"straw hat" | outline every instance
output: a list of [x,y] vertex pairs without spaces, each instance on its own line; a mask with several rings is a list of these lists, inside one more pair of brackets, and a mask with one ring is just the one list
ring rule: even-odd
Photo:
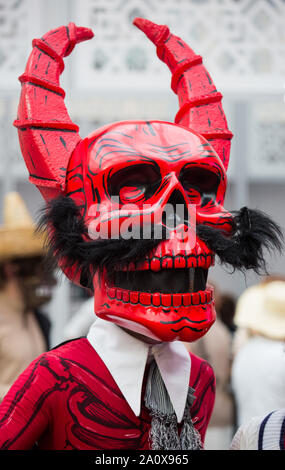
[[250,329],[256,332],[273,339],[285,340],[285,281],[278,280],[267,283],[263,283],[249,288],[243,293],[238,301],[234,320],[237,326]]
[[0,261],[15,258],[22,258],[39,255],[43,254],[43,237],[40,235],[35,235],[35,225],[32,218],[29,213],[25,204],[20,195],[16,192],[10,192],[4,197],[3,212],[3,218],[4,222],[2,226],[0,226]]

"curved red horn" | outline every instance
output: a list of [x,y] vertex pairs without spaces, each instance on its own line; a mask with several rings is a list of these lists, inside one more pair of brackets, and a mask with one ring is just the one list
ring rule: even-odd
[[36,185],[46,199],[54,196],[64,189],[67,164],[74,148],[81,139],[78,132],[80,128],[71,121],[64,103],[65,91],[60,87],[59,78],[64,68],[63,57],[69,55],[77,43],[93,38],[93,33],[89,28],[78,27],[71,22],[67,27],[63,26],[49,32],[40,39],[32,40],[33,49],[29,57],[24,74],[18,78],[22,84],[22,88],[17,117],[13,124],[18,128],[19,138],[22,152],[30,175],[30,181]]
[[178,95],[180,108],[175,119],[175,123],[179,124],[192,129],[207,139],[211,144],[227,168],[229,162],[231,139],[233,135],[228,128],[226,118],[221,104],[222,96],[216,89],[214,84],[209,74],[202,63],[202,57],[195,54],[193,50],[182,40],[171,33],[166,25],[158,25],[148,20],[140,18],[136,18],[133,23],[146,34],[149,39],[157,46],[157,55],[169,68],[172,73],[172,79],[171,86],[174,92]]

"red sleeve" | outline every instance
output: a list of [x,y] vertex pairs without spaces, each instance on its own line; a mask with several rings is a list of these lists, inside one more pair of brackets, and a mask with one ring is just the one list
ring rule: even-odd
[[191,367],[190,386],[195,389],[194,395],[196,398],[191,408],[191,415],[194,426],[199,431],[203,444],[206,432],[212,413],[215,400],[215,376],[212,367],[205,361],[191,353]]
[[48,397],[48,379],[49,373],[47,368],[45,355],[42,355],[30,364],[28,368],[19,376],[5,396],[0,406],[0,449],[5,450],[9,449],[24,450],[32,449],[36,442],[48,425],[48,408],[46,404]]

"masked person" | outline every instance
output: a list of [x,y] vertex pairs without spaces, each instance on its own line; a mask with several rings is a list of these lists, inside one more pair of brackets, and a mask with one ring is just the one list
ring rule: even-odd
[[35,236],[34,232],[35,228],[32,220],[19,194],[15,192],[10,192],[5,196],[4,205],[4,223],[0,229],[0,402],[15,380],[34,359],[49,348],[49,334],[50,324],[47,316],[40,312],[40,307],[50,300],[50,279],[45,278],[42,264],[43,258],[43,238]]
[[13,385],[0,408],[0,444],[2,449],[30,449],[36,441],[40,449],[201,449],[214,402],[215,377],[207,362],[188,352],[182,342],[191,342],[206,334],[215,320],[213,290],[207,283],[207,274],[216,253],[222,261],[240,269],[258,269],[263,263],[262,247],[280,246],[280,232],[275,223],[259,212],[243,209],[234,216],[223,208],[231,136],[221,104],[221,96],[199,57],[179,38],[171,34],[168,28],[143,19],[136,19],[135,23],[157,47],[158,56],[167,63],[172,73],[172,88],[178,94],[180,107],[174,123],[155,121],[129,121],[109,124],[82,140],[77,127],[69,118],[63,100],[64,92],[59,85],[59,76],[64,67],[63,57],[69,54],[77,43],[94,36],[91,30],[70,24],[56,29],[33,41],[33,49],[24,74],[20,77],[22,92],[16,121],[22,150],[30,173],[30,181],[37,185],[47,203],[44,219],[54,259],[69,278],[94,292],[96,319],[87,336],[67,343],[37,358]]

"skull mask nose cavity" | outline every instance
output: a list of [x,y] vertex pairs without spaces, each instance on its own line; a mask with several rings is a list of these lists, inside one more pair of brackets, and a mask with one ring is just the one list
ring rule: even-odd
[[162,223],[169,228],[173,228],[177,227],[182,224],[186,223],[187,225],[189,215],[188,210],[187,203],[185,198],[183,194],[179,189],[175,189],[172,193],[167,202],[163,214],[162,219]]

